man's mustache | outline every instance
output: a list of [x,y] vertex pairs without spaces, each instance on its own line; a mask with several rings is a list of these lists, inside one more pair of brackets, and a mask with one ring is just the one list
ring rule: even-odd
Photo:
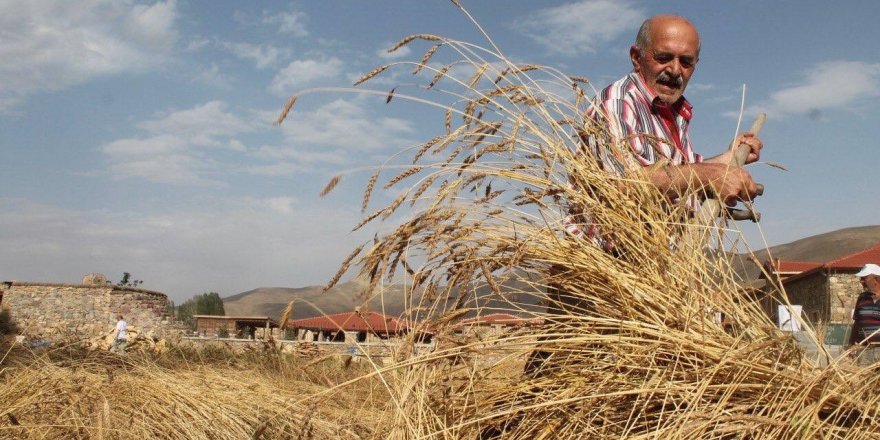
[[659,74],[656,81],[668,84],[672,84],[680,88],[683,84],[683,78],[680,74],[674,77],[668,73],[664,71]]

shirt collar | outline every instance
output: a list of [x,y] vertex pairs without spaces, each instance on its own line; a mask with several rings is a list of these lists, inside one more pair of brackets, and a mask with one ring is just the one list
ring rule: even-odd
[[[640,74],[636,72],[631,72],[629,75],[638,89],[646,98],[651,104],[653,108],[660,108],[666,106],[666,104],[649,85],[645,82]],[[690,121],[692,114],[692,106],[688,100],[682,95],[671,107],[674,112],[682,116],[685,120]]]

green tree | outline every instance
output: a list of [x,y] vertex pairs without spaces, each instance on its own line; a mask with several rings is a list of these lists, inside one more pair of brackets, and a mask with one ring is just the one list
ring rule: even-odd
[[190,327],[188,328],[195,329],[195,324],[194,315],[216,315],[223,316],[225,313],[223,302],[218,293],[214,292],[208,292],[197,295],[177,306],[177,316],[178,320]]
[[177,308],[173,300],[168,299],[166,302],[165,309],[165,315],[173,318],[176,318],[177,314]]
[[115,285],[119,286],[132,287],[136,287],[144,282],[141,280],[132,279],[130,272],[123,272],[123,278]]

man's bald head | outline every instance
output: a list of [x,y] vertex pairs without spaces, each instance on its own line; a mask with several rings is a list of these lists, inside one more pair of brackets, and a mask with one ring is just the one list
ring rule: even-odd
[[630,56],[634,72],[638,73],[649,87],[665,102],[671,106],[681,98],[694,71],[699,58],[700,42],[699,34],[693,24],[683,17],[668,15],[659,15],[645,20],[637,36],[636,43],[630,49]]
[[698,42],[697,53],[699,54],[701,43],[699,38],[699,34],[696,28],[690,21],[683,17],[675,15],[656,15],[645,20],[642,24],[636,36],[635,44],[643,53],[650,44],[652,40],[652,31],[655,32],[660,29],[671,24],[680,24],[690,27],[696,33]]

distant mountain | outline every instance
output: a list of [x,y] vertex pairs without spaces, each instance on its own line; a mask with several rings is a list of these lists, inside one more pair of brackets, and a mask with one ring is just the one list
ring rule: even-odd
[[[294,288],[276,287],[261,287],[223,299],[226,314],[240,316],[268,316],[278,320],[289,301],[295,298],[294,319],[324,314],[341,313],[351,311],[364,303],[363,292],[367,286],[363,281],[356,280],[335,286],[326,292],[319,286]],[[816,235],[755,252],[760,262],[766,261],[768,255],[785,260],[806,261],[824,263],[875,245],[880,244],[880,225],[848,228]],[[397,316],[418,301],[418,294],[406,305],[402,285],[386,286],[381,298],[375,298],[366,306],[371,310]],[[530,310],[537,310],[542,307],[534,295],[527,293],[536,290],[521,282],[503,283],[502,291],[523,291],[513,299]],[[752,280],[758,277],[759,268],[743,255],[738,255],[738,272],[746,279]],[[486,306],[509,310],[510,306],[493,299],[488,288],[477,289],[477,295]]]
[[[365,304],[363,292],[367,286],[364,281],[357,280],[337,285],[324,293],[322,286],[313,286],[298,288],[270,287],[262,287],[228,297],[223,299],[226,316],[268,316],[274,319],[279,319],[288,303],[295,298],[293,318],[298,319],[317,315],[349,312]],[[420,291],[406,299],[403,287],[399,285],[386,285],[381,296],[373,297],[367,305],[367,309],[398,317],[406,310],[418,305],[421,294]],[[511,281],[500,285],[503,292],[518,292],[508,295],[512,301],[528,310],[534,311],[543,310],[538,296],[528,292],[535,292],[535,288],[524,283]],[[476,295],[482,307],[510,310],[512,306],[493,295],[490,289],[484,286],[476,289]]]
[[[352,311],[355,307],[362,306],[364,302],[362,293],[366,286],[363,282],[354,281],[340,284],[325,292],[322,286],[312,286],[296,288],[274,287],[261,287],[232,296],[223,299],[226,315],[244,316],[248,315],[259,316],[268,316],[276,319],[280,317],[284,309],[291,300],[296,299],[293,318],[297,319],[322,314],[331,314]],[[368,306],[371,310],[382,311],[382,303],[377,299],[370,302]],[[391,304],[391,310],[386,310],[387,314],[394,315],[401,313],[402,308]],[[392,286],[389,293],[396,297],[403,290],[399,287]]]
[[874,225],[841,229],[797,240],[790,243],[774,246],[756,253],[759,257],[766,258],[768,253],[774,257],[786,260],[816,262],[825,263],[876,245],[880,243],[880,225]]

